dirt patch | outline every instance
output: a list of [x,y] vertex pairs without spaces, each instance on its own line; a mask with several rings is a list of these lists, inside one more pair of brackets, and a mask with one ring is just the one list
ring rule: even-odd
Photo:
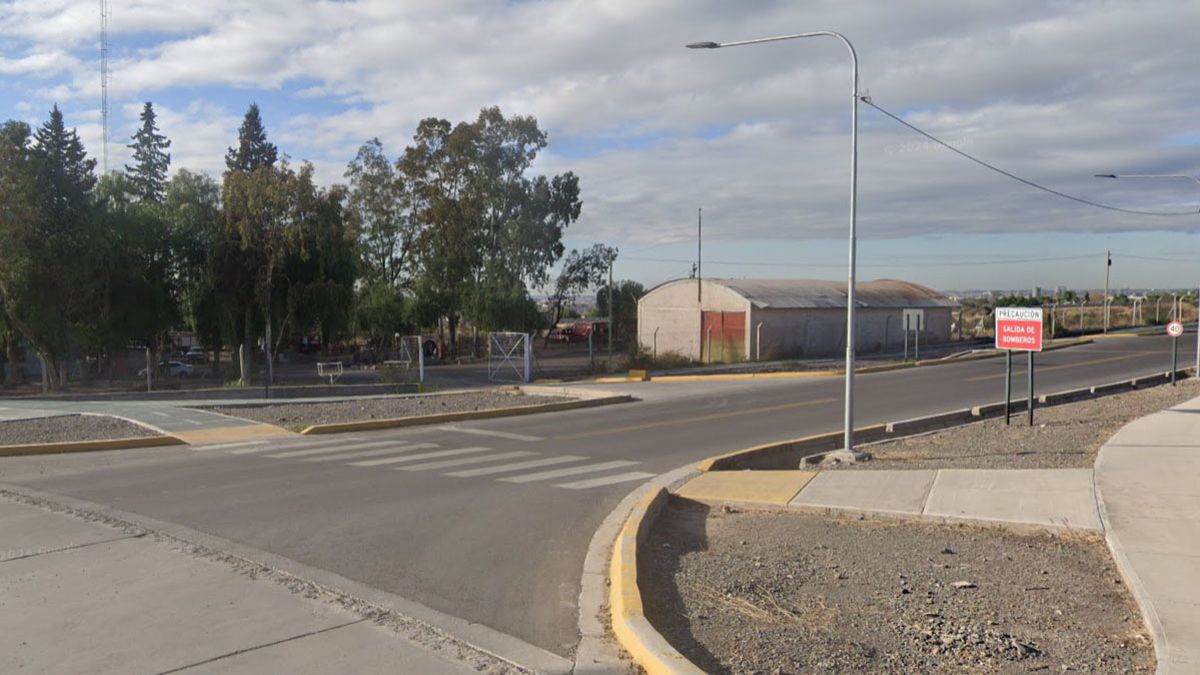
[[0,421],[0,446],[9,445],[118,439],[159,436],[160,435],[144,427],[114,417],[87,415],[61,415],[55,416],[4,421]]
[[204,409],[228,415],[295,429],[301,429],[312,425],[401,418],[426,415],[499,409],[571,401],[575,398],[520,394],[501,391],[480,391],[478,392],[362,399],[347,401],[300,403],[283,403],[247,406],[213,406]]
[[1024,412],[1015,415],[1007,428],[1002,417],[922,435],[859,446],[872,455],[872,461],[850,465],[838,465],[821,468],[856,469],[913,469],[968,468],[1003,469],[1091,468],[1099,448],[1122,427],[1136,419],[1185,402],[1200,395],[1200,382],[1189,379],[1180,381],[1176,387],[1165,385],[1078,402],[1035,409],[1034,426],[1029,427]]
[[714,673],[802,673],[920,672],[924,673],[1153,672],[1156,661],[1136,608],[1099,537],[1016,533],[994,528],[757,511],[717,511],[674,497],[647,539],[639,571],[648,619],[671,643],[704,671]]

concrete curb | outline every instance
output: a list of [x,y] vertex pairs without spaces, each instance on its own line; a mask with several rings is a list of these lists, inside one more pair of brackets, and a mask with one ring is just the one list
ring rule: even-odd
[[[1151,636],[1157,662],[1156,674],[1163,675],[1169,672],[1170,646],[1156,609],[1144,584],[1129,560],[1119,539],[1115,536],[1099,484],[1093,470],[1093,488],[1104,533],[1105,542],[1123,580],[1133,596],[1142,615],[1143,622]],[[1100,466],[1108,443],[1104,443],[1097,454],[1094,466]]]
[[185,441],[174,436],[164,435],[165,436],[142,437],[49,443],[25,444],[0,446],[0,457],[38,455],[125,449],[186,445]]
[[[698,470],[704,472],[711,471],[793,469],[816,463],[827,453],[842,448],[843,432],[837,431],[817,435],[764,444],[708,458],[696,464]],[[1003,414],[1004,402],[998,402],[965,409],[855,429],[855,439],[864,445],[972,423]],[[1041,395],[1038,399],[1043,406],[1057,405],[1169,383],[1169,372],[1106,384]],[[1010,408],[1013,413],[1026,410],[1026,400],[1012,400]],[[1191,370],[1181,370],[1176,373],[1178,380],[1192,376]]]
[[[631,395],[597,395],[589,391],[587,397],[572,401],[511,407],[489,410],[469,411],[398,418],[318,425],[309,426],[301,431],[300,435],[328,434],[375,430],[447,423],[481,419],[490,419],[587,408],[626,402],[634,400]],[[556,392],[574,395],[582,391],[553,387],[528,387],[521,390],[531,394]]]
[[613,549],[610,571],[610,607],[613,630],[622,646],[649,675],[670,674],[702,674],[703,672],[672,647],[654,628],[645,616],[637,576],[638,546],[645,539],[650,527],[667,502],[670,493],[664,488],[658,488],[645,496],[635,507],[618,536]]

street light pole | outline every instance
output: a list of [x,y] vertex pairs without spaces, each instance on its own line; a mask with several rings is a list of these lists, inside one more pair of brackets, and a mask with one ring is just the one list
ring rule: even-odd
[[858,81],[858,59],[852,43],[842,34],[830,31],[817,31],[723,43],[711,42],[697,42],[686,45],[690,49],[713,49],[823,36],[836,38],[842,42],[848,50],[852,64],[851,109],[850,198],[850,217],[848,243],[848,258],[845,375],[844,426],[844,450],[828,455],[832,461],[852,462],[867,458],[867,454],[854,452],[854,428],[853,424],[855,348],[856,257],[857,174],[858,152],[858,104],[859,100]]
[[[1095,174],[1095,177],[1100,178],[1119,179],[1117,178],[1150,179],[1184,179],[1193,181],[1200,185],[1200,176],[1185,174]],[[1195,365],[1196,371],[1195,376],[1200,378],[1200,296],[1198,296],[1197,305],[1198,314],[1197,317],[1197,343]],[[1177,315],[1176,320],[1180,319]]]

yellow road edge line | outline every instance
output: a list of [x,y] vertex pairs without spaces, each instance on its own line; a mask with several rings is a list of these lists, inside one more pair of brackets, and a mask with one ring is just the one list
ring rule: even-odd
[[585,438],[635,432],[648,429],[682,425],[702,421],[709,421],[752,414],[758,414],[796,408],[806,407],[838,401],[841,397],[831,397],[743,410],[732,411],[646,423],[622,427],[554,436],[552,440],[574,440]]
[[654,628],[646,618],[637,576],[638,544],[645,539],[650,526],[667,501],[669,492],[661,488],[646,495],[633,509],[614,543],[610,567],[610,609],[613,631],[619,643],[649,675],[672,674],[703,674],[703,672],[676,650]]
[[[1146,354],[1139,352],[1113,357],[1108,357],[1073,363],[1050,366],[1035,367],[1035,372],[1044,372],[1106,363],[1140,357]],[[977,376],[970,378],[965,378],[963,382],[972,382],[1004,378],[1005,374],[988,374],[990,375]],[[1014,374],[1018,371],[1014,370]]]
[[633,397],[629,395],[618,395],[597,398],[476,411],[467,411],[375,420],[317,425],[310,426],[300,431],[301,435],[329,434],[417,426],[480,419],[489,419],[579,409],[631,401]]
[[119,439],[110,439],[48,443],[23,444],[0,446],[0,457],[39,455],[124,449],[185,445],[186,441],[171,435],[138,437]]
[[[626,376],[618,376],[602,377],[591,380],[592,383],[603,384],[629,383],[646,381],[667,383],[679,382],[726,381],[761,379],[793,379],[817,377],[832,377],[844,375],[845,370],[815,370],[813,371],[794,371],[759,373],[727,373],[649,376],[645,378]],[[996,357],[1003,354],[999,349],[990,352],[948,360],[944,358],[915,362],[862,367],[854,369],[856,374],[864,374],[879,373],[911,368],[951,364]],[[1062,343],[1050,343],[1042,351],[1051,351],[1068,347],[1091,344],[1094,339],[1089,338]]]

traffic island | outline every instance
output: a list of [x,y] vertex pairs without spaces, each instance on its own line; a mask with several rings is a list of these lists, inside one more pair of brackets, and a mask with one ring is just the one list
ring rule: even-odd
[[629,395],[612,395],[564,387],[527,386],[502,389],[299,403],[253,403],[205,408],[210,411],[294,430],[306,435],[361,431],[504,417],[575,409],[631,401]]
[[673,496],[646,536],[639,570],[646,617],[666,640],[703,672],[912,672],[935,673],[988,672],[1154,672],[1154,650],[1100,535],[1018,532],[992,527],[907,522],[894,519],[775,511],[739,506],[711,506]]
[[112,416],[92,414],[71,414],[0,421],[0,457],[153,447],[183,444],[180,439],[144,425]]
[[[1151,451],[1185,453],[1183,428],[1165,435],[1147,421],[1165,416],[1177,427],[1192,421],[1200,383],[1182,380],[1176,387],[1137,388],[1133,382],[1101,398],[1078,400],[1083,390],[1053,395],[1061,404],[1035,412],[1034,427],[966,410],[874,427],[873,460],[819,471],[794,470],[797,458],[836,446],[835,433],[758,447],[701,462],[699,476],[675,489],[657,512],[641,515],[632,555],[638,564],[637,597],[651,632],[642,644],[668,644],[672,652],[658,651],[660,663],[685,662],[706,672],[1015,672],[1036,671],[1151,672],[1157,659],[1189,659],[1190,650],[1167,650],[1170,627],[1159,623],[1163,581],[1139,576],[1161,566],[1162,554],[1137,559],[1115,536],[1098,485],[1123,498],[1132,493],[1111,468],[1104,476],[1092,469],[1099,449],[1139,457]],[[1172,617],[1177,640],[1193,640],[1195,613]],[[1185,549],[1192,510],[1172,510]],[[1161,515],[1164,496],[1146,502],[1141,510]],[[1171,541],[1142,537],[1133,543],[1171,547]],[[1178,459],[1184,473],[1176,482],[1195,481]],[[627,636],[617,638],[638,658]],[[1138,509],[1122,503],[1124,517]],[[1174,580],[1187,563],[1165,576]],[[1139,483],[1139,495],[1154,489]]]

